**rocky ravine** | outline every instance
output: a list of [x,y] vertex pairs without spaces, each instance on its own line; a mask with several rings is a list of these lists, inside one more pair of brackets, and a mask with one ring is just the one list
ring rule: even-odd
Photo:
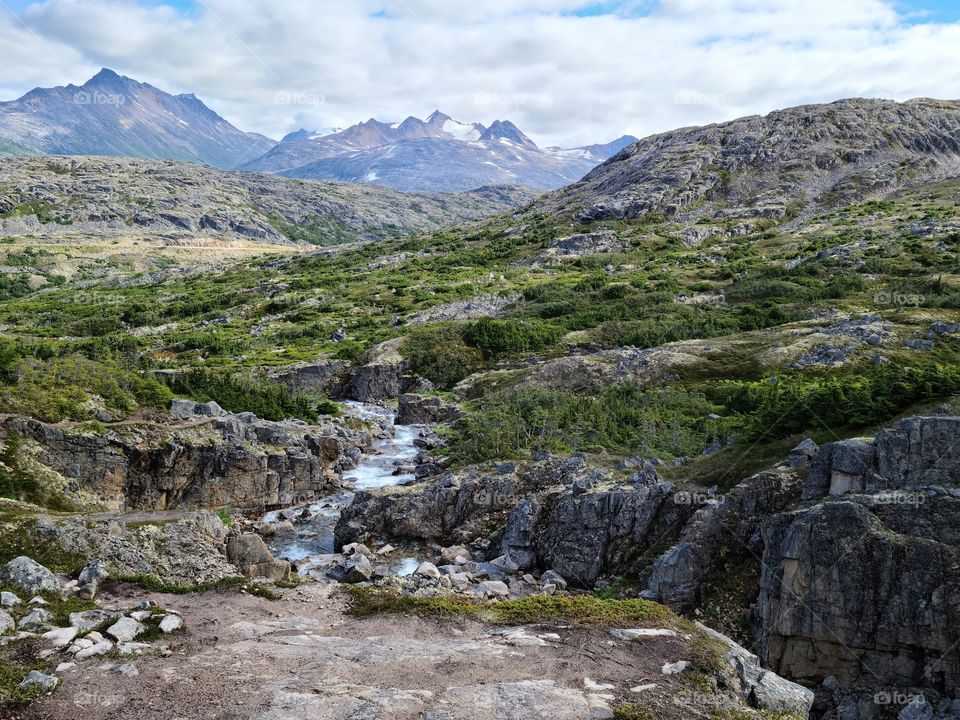
[[503,463],[436,475],[417,487],[361,492],[343,513],[336,530],[338,543],[365,541],[459,543],[506,572],[556,571],[572,584],[589,589],[623,575],[638,580],[644,595],[685,611],[699,609],[710,581],[742,564],[757,568],[754,642],[766,667],[818,689],[818,717],[891,717],[904,708],[879,698],[926,695],[938,717],[950,717],[952,699],[959,696],[960,654],[956,527],[960,527],[960,417],[924,417],[905,420],[871,440],[834,442],[818,449],[812,441],[800,444],[782,464],[740,482],[724,495],[711,489],[677,488],[659,478],[656,462],[639,461],[616,472],[591,467],[583,458],[544,457],[531,463]]

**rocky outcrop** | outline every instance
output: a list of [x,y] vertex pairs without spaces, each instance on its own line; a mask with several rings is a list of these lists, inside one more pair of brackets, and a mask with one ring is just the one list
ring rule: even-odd
[[455,422],[461,417],[461,413],[455,404],[438,397],[413,394],[404,394],[399,397],[397,423],[404,425],[412,425]]
[[869,440],[844,441],[823,446],[816,455],[803,494],[813,506],[773,517],[763,526],[764,554],[758,609],[760,628],[757,647],[763,660],[777,672],[812,684],[832,675],[843,688],[858,682],[874,686],[931,687],[952,694],[960,687],[960,662],[955,651],[960,641],[960,574],[957,561],[960,544],[960,493],[958,485],[960,417],[924,417],[905,420]]
[[99,433],[17,417],[8,418],[4,430],[32,443],[36,460],[68,479],[72,491],[90,496],[109,509],[185,509],[211,507],[259,508],[265,505],[293,504],[319,498],[336,485],[340,471],[352,467],[361,447],[370,440],[365,433],[353,431],[329,421],[315,427],[298,421],[272,422],[260,420],[250,413],[232,415],[218,408],[186,402],[175,402],[173,412],[182,421],[163,425],[118,425]]
[[654,561],[645,595],[678,610],[691,611],[703,601],[703,587],[710,573],[717,570],[721,558],[736,564],[753,559],[763,550],[760,544],[760,528],[765,518],[788,507],[799,495],[801,475],[787,463],[745,479],[725,494],[684,490],[672,495],[672,502],[691,507],[695,510],[683,530],[678,542]]
[[354,369],[351,384],[351,398],[363,402],[394,398],[406,392],[414,392],[419,389],[431,389],[426,381],[409,374],[410,364],[401,354],[400,350],[404,337],[389,340],[373,347],[364,355],[361,365]]
[[[41,545],[54,545],[71,554],[91,559],[101,572],[108,572],[112,577],[152,575],[177,585],[214,581],[239,574],[237,568],[228,561],[224,553],[224,542],[227,530],[219,516],[211,511],[197,511],[171,521],[168,515],[158,515],[156,519],[141,516],[137,522],[126,522],[120,517],[73,517],[65,519],[37,517],[30,530]],[[82,575],[76,584],[81,590],[84,585]]]
[[597,579],[621,572],[635,564],[646,549],[675,536],[684,525],[691,510],[670,500],[672,486],[645,470],[621,481],[614,480],[609,474],[589,468],[581,455],[565,459],[549,456],[528,465],[502,464],[480,472],[474,468],[462,476],[449,471],[423,486],[358,493],[350,506],[344,509],[336,528],[336,545],[376,538],[423,540],[445,544],[470,542],[480,555],[510,568],[551,568],[577,587],[592,587]]
[[338,360],[323,361],[293,366],[285,368],[275,376],[276,381],[284,384],[297,391],[324,394],[330,397],[345,397],[349,392],[350,383],[347,371],[347,362]]

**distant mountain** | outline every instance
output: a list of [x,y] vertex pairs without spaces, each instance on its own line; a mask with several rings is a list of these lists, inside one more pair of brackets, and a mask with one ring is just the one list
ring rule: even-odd
[[0,154],[4,154],[4,146],[14,148],[8,154],[104,155],[193,161],[228,169],[261,155],[275,145],[274,141],[261,135],[240,131],[191,94],[172,95],[104,68],[84,85],[34,89],[19,99],[0,103]]
[[371,119],[340,131],[327,134],[302,130],[292,133],[261,157],[244,165],[241,169],[308,179],[328,179],[381,185],[407,191],[458,191],[499,184],[520,185],[541,189],[554,189],[575,181],[635,139],[627,136],[607,144],[570,149],[541,149],[512,122],[497,120],[487,128],[481,124],[460,122],[436,110],[425,121],[411,116],[399,123],[386,123]]

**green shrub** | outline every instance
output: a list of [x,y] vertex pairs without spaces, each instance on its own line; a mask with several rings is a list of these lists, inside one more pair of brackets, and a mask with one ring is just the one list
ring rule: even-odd
[[582,450],[602,450],[619,454],[647,454],[684,455],[697,454],[716,436],[723,436],[733,430],[726,421],[707,419],[716,408],[701,394],[674,388],[643,390],[634,385],[619,384],[607,387],[598,395],[585,395],[566,390],[530,387],[505,390],[487,395],[464,417],[454,441],[454,457],[466,463],[483,461],[493,457],[516,457],[530,450],[544,450],[561,453]]
[[483,318],[475,322],[467,329],[464,338],[468,344],[490,353],[522,353],[538,351],[556,344],[563,335],[563,329],[557,326],[543,323],[527,322],[510,319],[499,319]]
[[440,389],[448,390],[468,376],[483,369],[485,365],[484,357],[478,349],[468,346],[464,341],[462,327],[455,325],[437,325],[419,328],[404,340],[401,351],[410,362],[412,371],[429,380]]
[[201,370],[194,370],[177,374],[166,380],[174,394],[188,397],[199,402],[215,401],[230,412],[251,412],[261,418],[276,421],[292,418],[298,418],[312,423],[316,422],[318,414],[335,414],[339,411],[336,405],[327,401],[320,401],[305,394],[291,390],[288,386],[271,381],[263,375],[247,377],[224,372]]

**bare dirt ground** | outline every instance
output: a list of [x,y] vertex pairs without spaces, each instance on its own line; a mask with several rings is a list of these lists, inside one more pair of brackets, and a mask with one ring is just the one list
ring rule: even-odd
[[[283,599],[272,601],[232,591],[182,595],[150,594],[128,585],[116,585],[100,599],[103,607],[128,608],[146,598],[182,613],[188,629],[167,637],[172,653],[166,658],[157,653],[129,658],[103,657],[80,661],[75,669],[61,673],[62,685],[54,694],[9,715],[24,720],[275,720],[406,720],[480,720],[484,718],[541,718],[555,720],[607,717],[621,700],[650,696],[667,697],[682,689],[679,681],[660,672],[663,663],[681,658],[686,643],[682,638],[616,639],[606,630],[564,626],[528,626],[518,632],[461,618],[436,622],[402,615],[360,619],[344,614],[346,599],[336,584],[311,584],[283,592]],[[128,677],[107,666],[133,663],[139,675]],[[629,688],[652,683],[658,687],[638,694]],[[668,712],[658,717],[685,717],[682,713]]]

